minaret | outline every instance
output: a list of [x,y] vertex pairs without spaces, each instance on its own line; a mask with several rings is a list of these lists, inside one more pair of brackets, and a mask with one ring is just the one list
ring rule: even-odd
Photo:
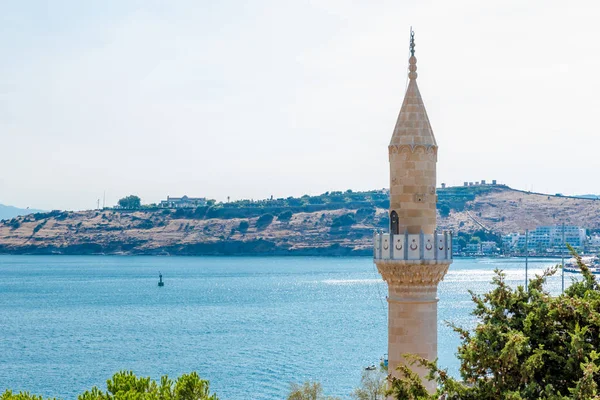
[[[436,231],[436,179],[437,145],[417,84],[414,33],[411,29],[409,69],[409,83],[388,149],[390,166],[390,233],[374,233],[374,260],[382,277],[388,284],[388,368],[391,376],[398,376],[397,366],[404,362],[403,353],[413,353],[432,361],[437,358],[437,285],[444,277],[452,260],[452,239],[450,233]],[[435,391],[435,383],[423,380],[430,392]],[[422,377],[426,371],[413,367]]]

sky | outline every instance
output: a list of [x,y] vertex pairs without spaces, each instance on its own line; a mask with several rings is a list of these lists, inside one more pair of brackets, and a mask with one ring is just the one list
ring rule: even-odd
[[0,203],[42,209],[91,209],[105,196],[107,207],[130,193],[140,196],[145,204],[183,195],[227,200],[298,196],[336,190],[372,190],[389,186],[388,146],[406,87],[410,26],[415,30],[418,82],[439,147],[437,182],[460,186],[464,181],[495,180],[519,189],[566,194],[600,193],[599,120],[600,94],[600,5],[592,1],[467,1],[304,0],[208,1],[194,0],[0,1]]

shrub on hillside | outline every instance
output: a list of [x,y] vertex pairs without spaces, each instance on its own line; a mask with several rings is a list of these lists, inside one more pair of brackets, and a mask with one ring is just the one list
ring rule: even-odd
[[238,229],[242,234],[246,233],[249,227],[249,225],[248,221],[244,220],[239,223]]
[[303,206],[305,202],[304,203],[304,199],[300,198],[288,197],[286,200],[287,204],[292,207],[296,207]]
[[288,210],[283,212],[278,215],[277,219],[282,222],[286,222],[290,221],[293,215],[293,213],[292,212]]
[[257,229],[263,229],[270,225],[274,218],[275,217],[271,214],[263,214],[257,219],[256,224]]
[[355,217],[353,213],[348,213],[338,216],[334,217],[332,221],[332,227],[336,227],[349,226],[355,223]]
[[440,202],[439,204],[438,202],[438,207],[440,214],[440,216],[444,217],[444,218],[449,216],[451,210],[450,206],[446,203],[444,203]]
[[309,205],[310,204],[325,204],[326,202],[325,198],[322,196],[312,196],[308,198]]
[[361,208],[359,209],[358,209],[355,216],[356,220],[360,220],[371,219],[375,216],[376,210],[375,208]]
[[35,226],[33,230],[33,234],[35,234],[40,230],[43,228],[47,221],[44,221]]
[[54,217],[58,217],[64,219],[68,214],[68,212],[63,212],[59,210],[52,210],[54,211],[33,214],[33,217],[35,221],[46,219]]

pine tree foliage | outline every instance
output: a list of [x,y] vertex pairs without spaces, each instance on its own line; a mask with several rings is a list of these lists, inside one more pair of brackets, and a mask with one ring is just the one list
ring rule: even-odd
[[[105,392],[96,387],[78,396],[77,400],[219,400],[215,394],[210,394],[208,380],[202,380],[196,372],[182,375],[174,382],[165,375],[161,378],[160,384],[148,377],[137,377],[132,371],[122,371],[115,374],[107,382],[107,391]],[[16,394],[9,390],[0,395],[0,400],[44,400],[42,396],[32,395],[27,392],[21,392]]]
[[128,399],[145,400],[219,400],[215,394],[210,394],[208,380],[202,380],[196,372],[182,375],[174,382],[165,375],[161,377],[160,384],[152,380],[148,377],[137,377],[133,372],[122,371],[115,374],[111,379],[107,381],[107,392],[103,392],[95,387],[79,396],[77,400],[124,400]]
[[557,400],[578,399],[600,399],[598,387],[600,380],[600,286],[587,267],[571,249],[582,272],[583,279],[573,282],[560,296],[552,296],[544,287],[547,278],[555,273],[559,267],[551,268],[529,282],[529,291],[520,286],[514,289],[508,286],[505,273],[496,269],[492,290],[484,295],[470,294],[475,305],[472,313],[479,321],[472,331],[450,324],[462,339],[457,353],[460,363],[461,381],[449,376],[446,370],[438,369],[436,363],[412,356],[412,363],[428,367],[430,371],[429,377],[438,382],[438,392],[434,395],[427,394],[419,377],[406,366],[401,368],[401,378],[391,380],[391,392],[396,399],[435,399],[442,398],[446,400],[537,399]]

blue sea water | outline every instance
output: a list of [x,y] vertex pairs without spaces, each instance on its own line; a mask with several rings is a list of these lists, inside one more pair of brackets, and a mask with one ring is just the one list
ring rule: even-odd
[[[194,370],[211,383],[211,388],[222,399],[255,399],[284,399],[292,381],[320,380],[327,394],[346,398],[359,383],[362,368],[378,361],[387,350],[387,286],[380,278],[370,258],[266,257],[138,257],[102,256],[0,256],[0,393],[7,388],[70,399],[95,385],[105,390],[105,381],[117,370],[132,370],[139,375],[157,378],[165,374],[174,377]],[[487,290],[495,268],[504,269],[511,285],[524,284],[524,259],[456,259],[439,288],[439,362],[456,375],[459,366],[455,354],[459,341],[457,336],[443,321],[450,321],[468,327],[474,324],[469,289],[481,293]],[[529,276],[555,264],[557,260],[537,259],[529,262]],[[554,293],[560,292],[562,278],[558,275],[549,279],[549,286]],[[158,288],[158,270],[164,274],[165,286]]]

